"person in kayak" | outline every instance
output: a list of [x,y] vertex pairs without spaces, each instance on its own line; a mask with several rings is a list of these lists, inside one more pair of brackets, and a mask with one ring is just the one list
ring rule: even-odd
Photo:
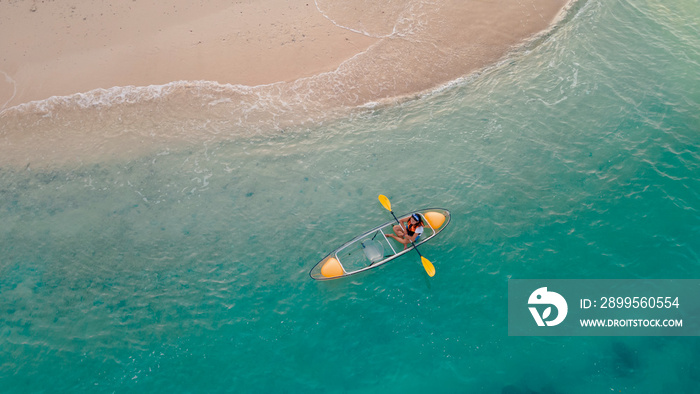
[[387,236],[392,238],[404,245],[405,250],[411,242],[416,242],[422,234],[424,229],[424,224],[420,215],[415,213],[407,217],[399,220],[400,225],[394,225],[393,230],[395,234],[387,234]]

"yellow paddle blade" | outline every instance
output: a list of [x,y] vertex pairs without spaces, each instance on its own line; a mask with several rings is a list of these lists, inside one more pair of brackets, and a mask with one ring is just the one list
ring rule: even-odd
[[378,198],[383,207],[388,210],[391,211],[391,204],[388,198],[384,195],[379,195]]
[[426,258],[422,256],[421,255],[421,260],[425,269],[427,274],[432,278],[435,274],[435,269],[432,263]]

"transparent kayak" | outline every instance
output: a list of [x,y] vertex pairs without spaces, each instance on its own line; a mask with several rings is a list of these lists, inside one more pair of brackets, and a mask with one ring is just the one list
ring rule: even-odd
[[[318,280],[326,280],[342,278],[378,267],[404,254],[412,251],[413,246],[404,249],[402,244],[386,236],[393,233],[393,226],[397,224],[395,219],[368,231],[347,242],[334,251],[330,253],[314,266],[310,272],[312,278]],[[424,224],[424,232],[418,239],[415,245],[421,245],[434,237],[450,223],[450,213],[447,209],[434,208],[412,211],[422,216]],[[405,218],[411,214],[407,214],[398,219]]]

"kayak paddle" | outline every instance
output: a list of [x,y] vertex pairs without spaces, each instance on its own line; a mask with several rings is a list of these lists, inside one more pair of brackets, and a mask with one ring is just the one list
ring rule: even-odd
[[[422,263],[425,270],[427,274],[432,278],[435,274],[435,269],[432,263],[420,253],[416,245],[411,241],[412,245],[421,258]],[[401,225],[399,221],[394,214],[391,208],[391,204],[388,198],[383,195],[379,195],[378,198],[380,202],[384,208],[391,212],[392,215],[398,224]]]

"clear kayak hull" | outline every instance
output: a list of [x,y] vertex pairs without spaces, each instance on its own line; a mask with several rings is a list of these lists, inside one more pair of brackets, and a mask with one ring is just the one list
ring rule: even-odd
[[[403,245],[387,236],[389,234],[393,234],[393,227],[397,222],[392,220],[362,234],[345,243],[325,257],[314,266],[310,272],[312,278],[318,280],[326,280],[337,279],[360,273],[380,266],[412,250],[413,246],[403,249]],[[430,208],[412,212],[421,215],[425,224],[423,233],[414,245],[420,245],[431,239],[444,229],[450,223],[450,211],[440,208]]]

